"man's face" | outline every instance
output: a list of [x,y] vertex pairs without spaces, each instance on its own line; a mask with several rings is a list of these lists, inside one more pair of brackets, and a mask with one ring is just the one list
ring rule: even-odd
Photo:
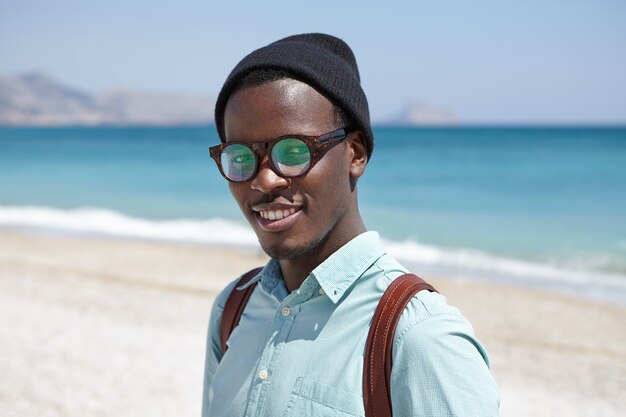
[[[258,150],[260,166],[257,176],[253,180],[243,183],[229,183],[231,192],[256,234],[264,251],[272,257],[292,260],[306,254],[311,254],[324,242],[332,244],[333,240],[341,241],[341,225],[349,220],[351,209],[356,207],[356,200],[350,188],[350,155],[348,141],[332,148],[304,177],[288,179],[278,176],[270,167],[264,150]],[[295,80],[284,79],[236,91],[229,99],[225,111],[224,121],[226,141],[259,142],[268,142],[280,136],[291,134],[315,136],[344,127],[336,125],[333,107],[330,101],[306,84]]]

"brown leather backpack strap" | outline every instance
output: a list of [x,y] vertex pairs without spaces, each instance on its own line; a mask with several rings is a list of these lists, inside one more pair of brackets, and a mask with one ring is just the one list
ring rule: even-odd
[[222,353],[225,353],[227,349],[226,343],[230,335],[239,322],[246,305],[257,283],[255,283],[241,290],[236,289],[245,284],[258,274],[263,267],[259,267],[248,272],[241,277],[233,289],[225,304],[221,322],[220,334]]
[[365,409],[365,416],[370,417],[392,417],[390,389],[390,383],[392,360],[392,350],[395,331],[399,320],[405,308],[413,296],[418,292],[425,289],[433,292],[437,292],[433,287],[414,274],[404,274],[393,281],[384,293],[379,302],[371,324],[366,344],[366,350],[363,377],[363,386]]

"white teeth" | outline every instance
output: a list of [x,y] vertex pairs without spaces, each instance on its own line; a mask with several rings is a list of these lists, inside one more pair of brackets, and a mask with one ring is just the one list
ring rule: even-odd
[[294,207],[289,209],[279,210],[263,210],[259,211],[259,215],[263,218],[269,220],[279,220],[289,216],[293,214],[297,211]]

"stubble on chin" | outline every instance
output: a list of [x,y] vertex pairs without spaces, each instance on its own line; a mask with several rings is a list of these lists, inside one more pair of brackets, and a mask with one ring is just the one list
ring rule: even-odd
[[312,252],[324,242],[328,236],[322,235],[315,240],[310,242],[306,242],[302,244],[292,246],[282,242],[270,244],[265,244],[261,242],[261,246],[265,253],[272,258],[283,260],[295,260]]

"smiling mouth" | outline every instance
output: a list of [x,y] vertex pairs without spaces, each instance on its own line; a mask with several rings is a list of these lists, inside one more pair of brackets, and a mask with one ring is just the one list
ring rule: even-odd
[[294,207],[289,209],[269,210],[262,210],[258,212],[259,216],[267,220],[280,220],[289,216],[293,214],[297,211]]
[[281,208],[270,210],[254,210],[256,221],[263,230],[270,232],[279,232],[287,229],[291,227],[300,215],[302,207],[291,207],[289,208]]

